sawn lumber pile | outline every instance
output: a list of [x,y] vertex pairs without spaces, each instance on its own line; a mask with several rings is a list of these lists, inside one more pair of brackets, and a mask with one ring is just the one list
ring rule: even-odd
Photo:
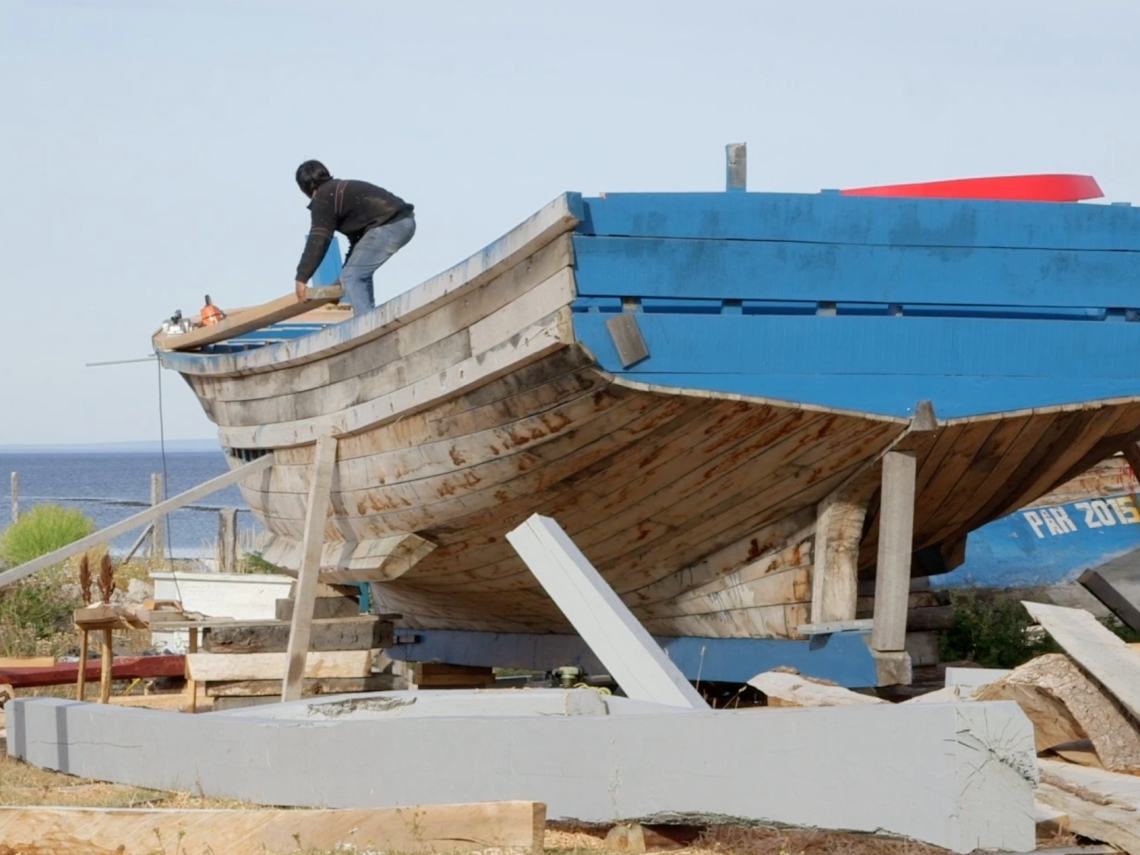
[[[1086,611],[1026,602],[1025,607],[1065,652],[1036,658],[981,685],[950,685],[904,703],[967,703],[975,701],[1015,701],[1033,723],[1039,766],[1037,797],[1041,812],[1054,828],[1108,844],[1133,855],[1140,855],[1140,645],[1127,645]],[[763,693],[769,706],[832,706],[883,703],[877,699],[782,668],[756,675],[749,684]]]

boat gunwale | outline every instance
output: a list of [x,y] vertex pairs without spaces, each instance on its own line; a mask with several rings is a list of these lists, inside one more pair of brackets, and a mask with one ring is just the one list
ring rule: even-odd
[[168,351],[156,346],[155,351],[163,366],[183,374],[217,377],[264,373],[317,361],[358,346],[399,328],[459,298],[480,285],[502,274],[577,226],[582,216],[581,194],[566,191],[495,241],[452,267],[395,296],[368,312],[297,338],[272,343],[247,351],[224,353]]

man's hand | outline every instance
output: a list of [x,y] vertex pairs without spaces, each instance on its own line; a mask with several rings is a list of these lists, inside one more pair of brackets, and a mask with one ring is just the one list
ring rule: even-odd
[[299,281],[295,281],[295,291],[298,302],[304,302],[306,298],[306,291],[307,287],[306,283]]

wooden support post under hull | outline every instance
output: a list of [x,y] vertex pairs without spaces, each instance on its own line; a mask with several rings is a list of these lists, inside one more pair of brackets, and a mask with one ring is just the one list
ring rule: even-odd
[[883,458],[880,522],[872,637],[872,649],[878,652],[901,652],[905,650],[905,642],[912,548],[916,471],[916,457],[912,451],[890,451]]
[[552,519],[535,514],[506,534],[507,539],[580,636],[590,647],[630,698],[689,709],[709,709],[706,702],[563,530]]
[[282,686],[281,702],[300,699],[310,639],[326,520],[328,514],[337,449],[337,439],[329,433],[318,438],[314,452],[313,473],[307,503],[302,552],[302,560],[295,589],[294,604],[286,660],[286,671]]

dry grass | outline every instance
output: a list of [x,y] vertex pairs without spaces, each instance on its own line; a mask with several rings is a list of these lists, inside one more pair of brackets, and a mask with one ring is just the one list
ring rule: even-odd
[[[672,844],[656,835],[649,848],[654,851],[669,851],[679,855],[945,855],[946,850],[913,841],[863,834],[768,827],[714,826],[698,832],[695,839],[686,845]],[[545,835],[545,852],[550,853],[593,853],[606,849],[604,840],[608,826],[571,826],[553,823]]]

